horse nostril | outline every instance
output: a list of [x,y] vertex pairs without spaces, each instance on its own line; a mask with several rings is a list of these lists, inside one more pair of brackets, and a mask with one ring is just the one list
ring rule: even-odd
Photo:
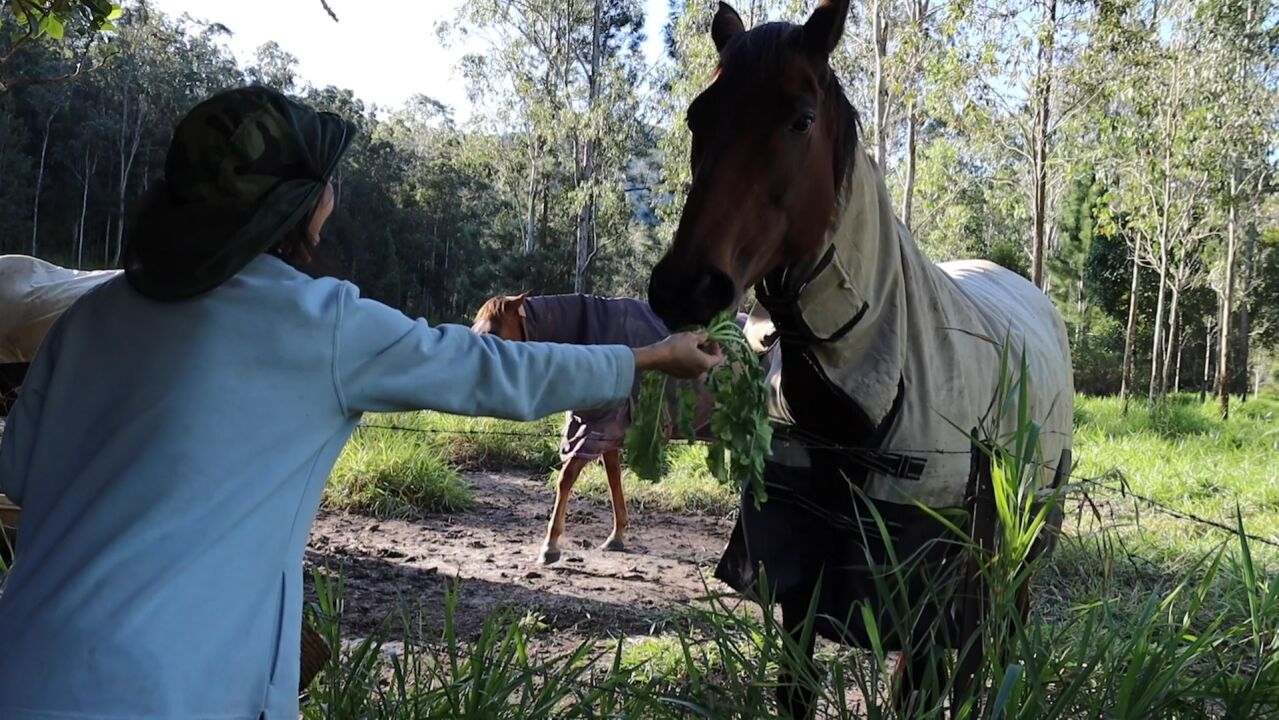
[[677,314],[676,310],[678,306],[673,297],[673,288],[677,285],[668,278],[669,273],[663,271],[663,264],[659,263],[650,278],[648,293],[649,305],[656,315],[669,325],[677,320]]
[[699,276],[693,289],[693,300],[699,311],[699,321],[704,323],[710,321],[714,315],[728,308],[736,298],[736,291],[734,283],[726,273],[712,266],[707,266]]

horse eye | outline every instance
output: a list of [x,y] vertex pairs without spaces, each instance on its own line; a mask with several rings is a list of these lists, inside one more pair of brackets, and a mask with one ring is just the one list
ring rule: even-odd
[[806,134],[815,122],[815,114],[810,110],[805,110],[793,121],[789,129],[791,133],[802,134]]

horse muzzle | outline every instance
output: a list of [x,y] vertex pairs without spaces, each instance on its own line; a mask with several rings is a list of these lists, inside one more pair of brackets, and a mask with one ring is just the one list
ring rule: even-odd
[[668,257],[662,260],[654,269],[650,279],[648,294],[649,304],[661,320],[673,331],[691,326],[704,327],[719,313],[733,306],[738,296],[738,291],[734,282],[725,272],[711,265],[703,263],[696,266],[692,271],[682,270],[674,266]]

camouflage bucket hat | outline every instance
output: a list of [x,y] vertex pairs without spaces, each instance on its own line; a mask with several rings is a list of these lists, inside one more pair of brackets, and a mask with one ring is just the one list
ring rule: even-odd
[[275,246],[313,211],[354,133],[352,126],[335,114],[317,112],[269,88],[253,87],[221,92],[197,106],[178,124],[168,151],[162,190],[144,207],[129,232],[125,254],[125,272],[130,284],[143,294],[158,300],[181,300],[211,290],[236,274],[257,256]]

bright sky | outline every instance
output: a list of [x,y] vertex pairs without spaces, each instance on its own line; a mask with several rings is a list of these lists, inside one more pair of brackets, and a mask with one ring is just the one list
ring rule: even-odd
[[[189,13],[194,18],[220,22],[235,34],[229,44],[243,65],[252,58],[255,49],[271,39],[299,59],[299,76],[317,86],[332,85],[350,88],[363,100],[385,106],[397,107],[413,94],[425,94],[453,106],[459,119],[467,117],[466,86],[455,66],[462,55],[478,46],[443,48],[435,35],[436,22],[452,20],[461,0],[328,0],[340,21],[335,23],[324,11],[319,0],[151,0],[151,6],[173,16]],[[652,64],[662,52],[662,30],[667,18],[667,0],[646,0],[646,55]]]

